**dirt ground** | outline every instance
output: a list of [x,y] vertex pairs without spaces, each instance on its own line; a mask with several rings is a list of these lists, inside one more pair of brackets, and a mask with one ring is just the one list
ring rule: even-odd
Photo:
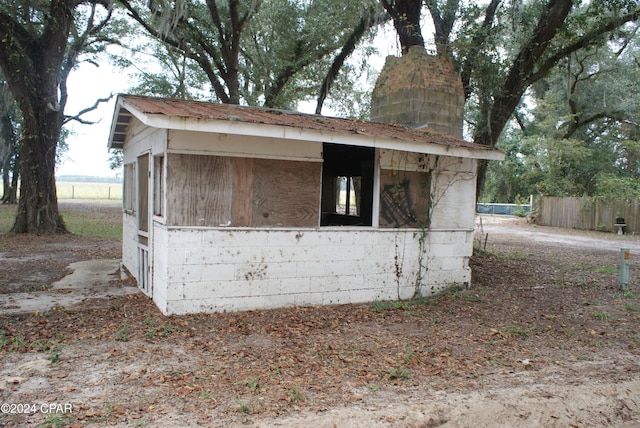
[[[0,316],[0,427],[70,426],[75,427],[141,426],[458,427],[640,427],[640,237],[529,226],[523,219],[484,217],[477,234],[487,248],[472,259],[474,285],[468,290],[454,290],[423,301],[295,308],[237,313],[164,317],[142,293],[104,299],[98,295],[75,306],[54,308],[45,312]],[[74,236],[52,237],[0,237],[0,299],[12,293],[50,290],[51,284],[68,274],[67,266],[74,261],[120,257],[120,242]],[[619,247],[631,248],[630,288],[624,293],[618,286]],[[130,281],[113,280],[113,287],[133,287]],[[109,215],[120,215],[115,207]]]

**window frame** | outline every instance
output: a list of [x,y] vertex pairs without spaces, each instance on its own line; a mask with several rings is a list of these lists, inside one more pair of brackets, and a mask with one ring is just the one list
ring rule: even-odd
[[[323,143],[323,157],[321,203],[321,227],[332,226],[358,226],[371,227],[374,223],[375,196],[376,150],[372,147],[363,147],[329,143]],[[346,178],[347,188],[346,195],[349,199],[345,201],[345,211],[341,213],[337,210],[340,204],[341,192],[338,180],[342,177]],[[353,178],[360,178],[359,190],[351,186]],[[352,195],[357,210],[355,215],[350,212],[352,206],[351,197]]]
[[153,216],[162,217],[165,215],[165,172],[166,158],[164,154],[153,155]]

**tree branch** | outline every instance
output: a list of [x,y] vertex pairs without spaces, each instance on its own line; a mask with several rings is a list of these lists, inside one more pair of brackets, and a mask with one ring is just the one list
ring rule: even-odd
[[622,121],[625,117],[624,112],[615,111],[617,112],[602,112],[594,114],[580,121],[577,115],[571,115],[575,118],[567,124],[569,124],[568,129],[562,137],[564,139],[568,139],[580,128],[601,119],[605,118],[614,120],[618,121]]
[[491,27],[498,7],[500,4],[501,0],[491,0],[485,12],[485,17],[483,23],[478,31],[474,36],[471,45],[472,46],[465,60],[460,67],[460,73],[465,95],[465,101],[469,98],[473,92],[473,88],[471,86],[471,76],[474,68],[482,45],[482,41],[486,38],[487,32]]
[[335,57],[328,72],[324,78],[318,95],[315,113],[321,115],[322,108],[327,96],[337,77],[339,72],[347,58],[353,53],[358,43],[362,38],[366,31],[376,25],[391,19],[387,13],[382,13],[372,17],[372,10],[367,10],[359,23],[349,36],[341,50]]
[[589,31],[581,38],[575,42],[561,49],[553,55],[545,60],[535,73],[531,74],[527,80],[529,85],[546,76],[551,69],[562,59],[574,52],[580,49],[587,47],[597,40],[600,36],[612,31],[626,23],[636,20],[640,17],[640,6],[633,11],[626,14],[620,17],[613,17],[600,26]]
[[99,122],[88,121],[81,119],[81,116],[89,112],[96,110],[100,104],[108,102],[113,98],[114,94],[113,93],[105,98],[101,98],[97,99],[93,106],[84,109],[79,112],[73,116],[65,116],[64,119],[63,124],[66,124],[72,121],[76,121],[82,124],[95,124]]

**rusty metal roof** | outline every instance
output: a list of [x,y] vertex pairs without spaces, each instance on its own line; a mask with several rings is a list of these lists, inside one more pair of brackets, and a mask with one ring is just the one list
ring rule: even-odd
[[109,143],[109,148],[122,148],[131,114],[128,110],[133,109],[144,115],[160,115],[168,117],[189,118],[203,120],[230,121],[280,126],[331,132],[339,134],[351,134],[421,143],[463,148],[473,151],[486,151],[499,152],[493,148],[464,141],[455,137],[425,128],[415,129],[400,125],[372,122],[361,120],[332,117],[273,109],[176,99],[120,94],[117,99]]

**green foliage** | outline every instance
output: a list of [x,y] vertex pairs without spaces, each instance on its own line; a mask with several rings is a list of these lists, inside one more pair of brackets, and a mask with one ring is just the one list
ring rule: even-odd
[[410,372],[407,368],[403,367],[400,367],[389,370],[388,375],[389,379],[394,380],[401,380],[408,379],[410,376]]
[[[311,2],[293,2],[289,0],[277,0],[266,2],[234,2],[227,0],[204,2],[162,0],[148,4],[134,0],[123,0],[123,4],[131,11],[136,20],[145,24],[146,30],[156,41],[137,43],[136,52],[147,53],[151,66],[140,67],[136,74],[141,80],[134,90],[140,93],[203,99],[212,99],[223,102],[265,106],[296,110],[298,102],[315,98],[335,56],[345,44],[363,17],[376,10],[377,1],[319,0]],[[355,83],[362,72],[368,68],[368,63],[362,60],[347,63],[335,83],[336,100],[342,100],[344,94],[357,93],[362,102],[366,102],[364,91],[356,89]],[[366,108],[352,110],[357,103],[350,101],[336,104],[357,115]],[[124,67],[136,66],[138,56],[131,56],[137,60],[119,59],[119,64]]]
[[[636,83],[640,78],[640,70],[634,55],[640,45],[640,37],[636,31],[637,25],[629,25],[610,35],[609,41],[602,37],[587,47],[571,54],[543,80],[535,83],[529,97],[535,102],[520,106],[518,128],[510,127],[500,140],[499,145],[506,153],[505,161],[489,164],[484,199],[497,202],[511,202],[516,194],[539,194],[557,196],[599,196],[609,198],[629,198],[640,197],[640,88]],[[579,32],[574,26],[579,22],[586,26],[593,25],[600,18],[591,14],[596,8],[591,7],[577,11],[562,36],[576,37]]]
[[507,334],[520,336],[524,337],[528,337],[530,335],[529,331],[520,327],[515,326],[513,327],[509,327],[505,330]]
[[124,342],[128,342],[130,339],[128,333],[128,327],[126,322],[124,322],[122,327],[120,329],[116,331],[114,336],[116,340]]
[[609,266],[605,266],[597,268],[596,271],[596,272],[600,273],[604,273],[614,275],[618,273],[618,269],[614,266],[610,265]]
[[625,200],[629,198],[640,198],[640,179],[628,176],[617,176],[613,174],[600,174],[596,177],[595,190],[595,194],[605,198]]

